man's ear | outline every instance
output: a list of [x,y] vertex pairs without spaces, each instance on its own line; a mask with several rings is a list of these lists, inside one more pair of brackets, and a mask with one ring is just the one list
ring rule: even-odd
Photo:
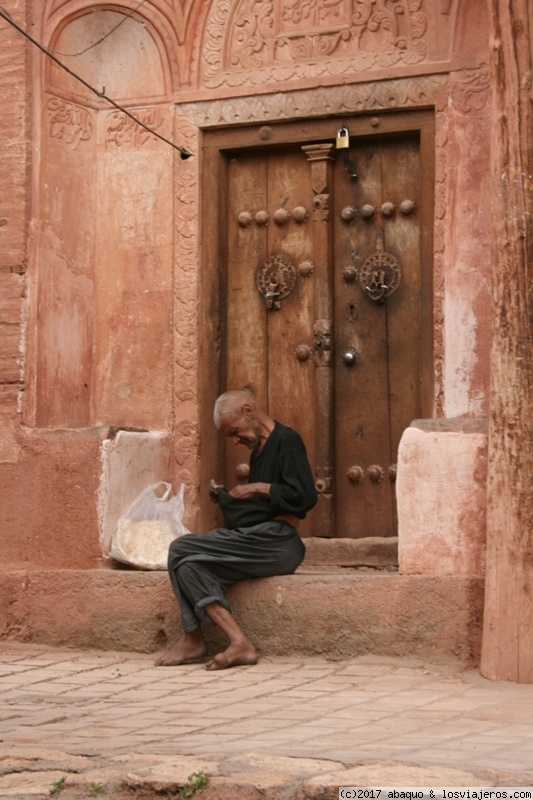
[[255,418],[254,417],[253,409],[251,405],[247,403],[244,403],[242,407],[242,414],[246,416],[251,419]]

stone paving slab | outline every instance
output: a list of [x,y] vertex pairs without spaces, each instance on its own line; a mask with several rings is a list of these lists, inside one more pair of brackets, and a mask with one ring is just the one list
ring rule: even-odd
[[326,800],[338,796],[338,786],[533,786],[533,686],[486,681],[475,671],[459,672],[414,660],[362,657],[340,660],[303,656],[263,658],[257,665],[219,672],[207,672],[202,664],[156,669],[153,655],[58,649],[0,641],[0,798],[45,798],[59,780],[62,800],[97,796],[117,798],[175,796],[192,773],[206,773],[210,782],[201,795],[204,800],[251,800],[268,797]]

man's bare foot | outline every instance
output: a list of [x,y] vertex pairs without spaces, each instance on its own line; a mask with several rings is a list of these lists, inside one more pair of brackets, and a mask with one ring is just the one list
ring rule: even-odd
[[170,648],[160,657],[155,661],[155,666],[175,666],[185,664],[198,663],[204,660],[206,653],[206,645],[200,628],[190,633],[185,633],[174,646]]
[[206,670],[217,670],[224,669],[236,666],[253,665],[257,663],[258,659],[258,654],[252,643],[248,641],[243,644],[230,644],[226,650],[216,656],[207,663]]

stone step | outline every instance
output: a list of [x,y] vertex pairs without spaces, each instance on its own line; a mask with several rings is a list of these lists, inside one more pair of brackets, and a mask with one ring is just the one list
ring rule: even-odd
[[[245,581],[231,588],[227,595],[235,617],[263,655],[290,655],[296,653],[342,658],[357,655],[412,656],[436,663],[477,664],[479,658],[484,581],[478,576],[437,576],[401,575],[396,571],[393,556],[394,542],[354,544],[338,539],[333,546],[326,540],[308,546],[308,558],[294,575]],[[166,572],[103,568],[91,570],[37,570],[4,572],[0,587],[0,637],[43,644],[102,649],[154,652],[174,642],[180,633],[178,608]],[[225,643],[217,630],[205,625],[206,639],[213,650],[220,650]],[[320,563],[319,551],[327,552],[330,563]]]
[[330,566],[379,569],[398,567],[398,537],[368,537],[359,539],[339,538],[308,538],[304,539],[306,546],[306,556],[301,569],[310,566]]

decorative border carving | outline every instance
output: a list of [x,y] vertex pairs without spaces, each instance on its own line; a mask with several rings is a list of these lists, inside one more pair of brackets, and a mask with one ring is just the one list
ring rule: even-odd
[[331,0],[325,5],[312,0],[219,0],[213,4],[206,24],[204,42],[204,57],[201,84],[207,88],[233,87],[324,76],[355,74],[363,70],[415,64],[424,61],[427,55],[427,15],[423,0]]
[[353,85],[304,90],[287,93],[278,93],[259,96],[178,104],[178,110],[197,126],[207,128],[223,124],[250,123],[296,119],[304,117],[322,116],[328,114],[355,113],[403,108],[414,108],[435,105],[437,94],[448,81],[448,75],[444,74]]
[[[199,159],[193,158],[179,161],[179,167],[175,171],[175,249],[173,326],[174,330],[174,358],[173,383],[174,407],[180,416],[174,423],[174,456],[177,482],[184,483],[190,487],[188,502],[191,508],[195,507],[198,490],[198,421],[198,244],[198,213]],[[174,142],[192,152],[199,152],[198,129],[189,119],[177,113],[174,122]]]

